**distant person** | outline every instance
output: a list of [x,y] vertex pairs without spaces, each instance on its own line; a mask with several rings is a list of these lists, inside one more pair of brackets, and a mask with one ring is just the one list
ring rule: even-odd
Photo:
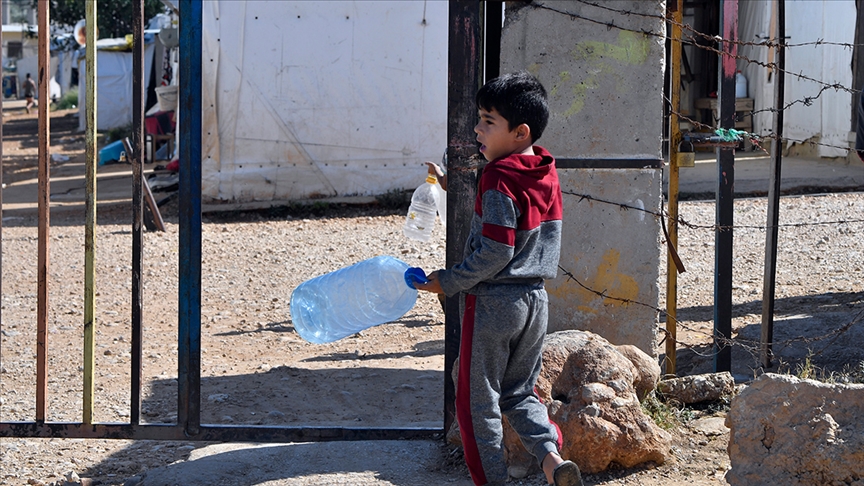
[[548,322],[548,298],[543,282],[556,276],[560,250],[562,222],[562,196],[554,159],[547,150],[533,144],[542,134],[548,122],[548,106],[546,90],[536,78],[527,72],[502,75],[486,83],[475,96],[480,120],[474,128],[482,155],[489,161],[480,177],[470,230],[462,262],[448,269],[431,272],[428,284],[414,284],[420,290],[460,297],[461,321],[461,341],[455,406],[467,465],[475,485],[503,485],[508,478],[503,449],[502,415],[506,417],[528,451],[538,460],[549,484],[557,486],[582,486],[581,474],[576,464],[562,459],[559,452],[562,442],[560,430],[550,421],[547,410],[534,391],[542,363],[542,349]]
[[26,78],[22,84],[23,95],[26,101],[26,110],[28,114],[31,112],[31,108],[34,104],[34,98],[36,90],[35,82],[31,78],[31,74],[27,72]]

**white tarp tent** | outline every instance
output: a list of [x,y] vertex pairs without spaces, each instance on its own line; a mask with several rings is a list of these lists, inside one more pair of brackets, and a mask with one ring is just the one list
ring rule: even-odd
[[[819,143],[817,154],[822,157],[846,157],[851,123],[851,106],[854,97],[847,91],[831,89],[824,90],[824,85],[797,76],[798,74],[832,85],[852,86],[852,50],[841,45],[824,44],[817,46],[804,46],[788,48],[786,55],[785,104],[812,97],[810,104],[799,103],[789,106],[784,115],[784,138],[800,141],[812,140]],[[854,41],[856,11],[855,2],[850,0],[834,1],[792,0],[786,2],[786,35],[788,44],[799,44],[818,41],[851,45]],[[749,97],[754,99],[753,132],[767,135],[772,129],[772,111],[763,111],[773,107],[776,74],[768,68],[739,59],[738,66],[748,79]],[[775,2],[741,2],[739,13],[739,38],[746,42],[758,42],[771,35],[775,35],[776,13]],[[766,64],[774,62],[773,51],[764,47],[743,45],[739,47],[739,54],[745,58],[754,59]]]
[[[104,39],[97,42],[97,130],[107,130],[132,124],[132,107],[133,55],[131,51],[119,51],[102,49],[102,47],[115,46],[119,43],[117,39]],[[85,61],[83,57],[79,65],[79,129],[83,131],[86,127],[84,114],[86,109],[86,88]],[[149,81],[153,60],[154,44],[151,36],[151,42],[145,43],[144,62],[144,79]]]
[[446,147],[448,2],[380,1],[281,2],[221,0],[204,3],[203,38],[203,196],[210,200],[238,202],[296,200],[323,197],[376,195],[421,184],[425,173],[423,160],[439,161]]

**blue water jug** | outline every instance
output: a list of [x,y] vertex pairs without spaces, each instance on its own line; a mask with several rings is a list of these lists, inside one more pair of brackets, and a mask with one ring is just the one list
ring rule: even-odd
[[295,329],[302,338],[313,343],[321,344],[335,341],[373,326],[399,319],[414,306],[419,292],[413,286],[414,281],[427,282],[425,275],[420,268],[411,268],[408,264],[390,256],[378,256],[309,280],[301,284],[292,292],[290,304],[291,317]]

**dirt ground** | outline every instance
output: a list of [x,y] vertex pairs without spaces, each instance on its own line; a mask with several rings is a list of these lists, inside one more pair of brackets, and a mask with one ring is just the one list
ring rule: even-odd
[[[410,242],[400,233],[404,210],[372,206],[319,205],[315,208],[208,214],[204,216],[202,278],[202,419],[203,423],[370,426],[440,426],[443,407],[444,317],[437,299],[422,293],[414,309],[396,323],[376,327],[329,345],[313,345],[302,340],[293,330],[288,306],[291,290],[306,279],[384,253],[429,270],[443,266],[445,251],[444,232],[438,226],[431,243]],[[831,222],[835,224],[784,227],[781,232],[776,307],[778,367],[793,371],[808,359],[813,368],[837,372],[858,366],[864,357],[856,345],[864,337],[852,321],[862,306],[862,256],[856,241],[862,225],[858,216],[864,197],[851,193],[783,198],[782,222]],[[96,422],[123,422],[129,419],[131,280],[131,208],[105,204],[98,210],[96,282]],[[0,421],[35,420],[37,219],[34,212],[3,210],[2,332],[0,353]],[[78,421],[82,415],[84,246],[83,207],[69,206],[52,213],[50,237],[48,421]],[[0,438],[0,484],[52,484],[73,471],[97,484],[113,485],[152,469],[182,461],[206,443],[177,442]],[[178,234],[176,201],[163,206],[167,232],[145,232],[144,289],[143,420],[151,424],[176,421]],[[708,419],[724,417],[723,406],[680,410],[670,431],[675,439],[668,462],[586,476],[586,485],[725,485],[727,432]],[[736,230],[733,305],[734,352],[732,372],[743,379],[762,372],[753,356],[759,334],[767,204],[761,198],[736,201],[736,223],[747,227]],[[684,227],[680,234],[680,253],[688,271],[679,277],[679,375],[711,371],[714,239],[712,229]],[[3,181],[10,186],[35,183],[35,116],[19,112],[4,116]],[[56,112],[52,124],[52,147],[70,160],[52,162],[52,171],[70,170],[83,162],[83,137],[71,112]],[[459,452],[441,444],[438,459],[410,484],[438,484],[442,477],[464,482],[468,476]],[[713,223],[714,202],[683,202],[681,216],[697,226]],[[288,478],[266,484],[362,484],[337,470],[314,479]],[[512,484],[540,485],[546,482],[536,475]],[[407,484],[377,478],[363,484]],[[658,333],[658,355],[663,353],[662,335]],[[660,289],[665,291],[665,272],[661,272]],[[662,314],[657,327],[666,327]]]

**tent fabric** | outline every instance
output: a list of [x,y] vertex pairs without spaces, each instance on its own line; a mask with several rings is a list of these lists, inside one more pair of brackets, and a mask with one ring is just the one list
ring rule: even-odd
[[204,3],[203,37],[203,141],[202,192],[206,199],[239,202],[311,199],[324,197],[369,196],[418,186],[425,178],[424,160],[438,161],[446,145],[447,83],[447,3],[403,1],[263,2],[224,0]]
[[[107,130],[132,124],[132,92],[133,68],[132,64],[133,56],[131,52],[125,52],[109,50],[97,50],[97,130]],[[84,115],[86,108],[86,84],[87,80],[84,74],[86,59],[79,64],[79,118],[79,129],[83,131],[86,127],[86,119]],[[144,60],[144,79],[149,80],[153,62],[154,43],[145,45]]]
[[[854,43],[856,11],[854,2],[797,2],[786,3],[786,35],[791,37],[791,44],[822,41],[827,43],[816,47],[799,47],[787,50],[786,59],[785,94],[784,105],[788,105],[796,100],[812,98],[809,103],[798,103],[789,106],[784,115],[784,137],[791,140],[820,142],[816,150],[820,157],[846,157],[851,121],[851,96],[847,91],[833,89],[825,90],[823,85],[793,75],[798,74],[832,85],[850,86],[852,82],[851,62],[852,50],[841,45]],[[754,99],[753,132],[766,135],[772,131],[775,81],[778,75],[763,65],[773,62],[774,51],[761,46],[741,45],[739,49],[738,67],[748,79],[748,97]],[[741,2],[739,9],[739,39],[748,41],[760,40],[769,35],[775,35],[772,16],[775,2]],[[764,64],[748,63],[745,59],[754,59]]]

